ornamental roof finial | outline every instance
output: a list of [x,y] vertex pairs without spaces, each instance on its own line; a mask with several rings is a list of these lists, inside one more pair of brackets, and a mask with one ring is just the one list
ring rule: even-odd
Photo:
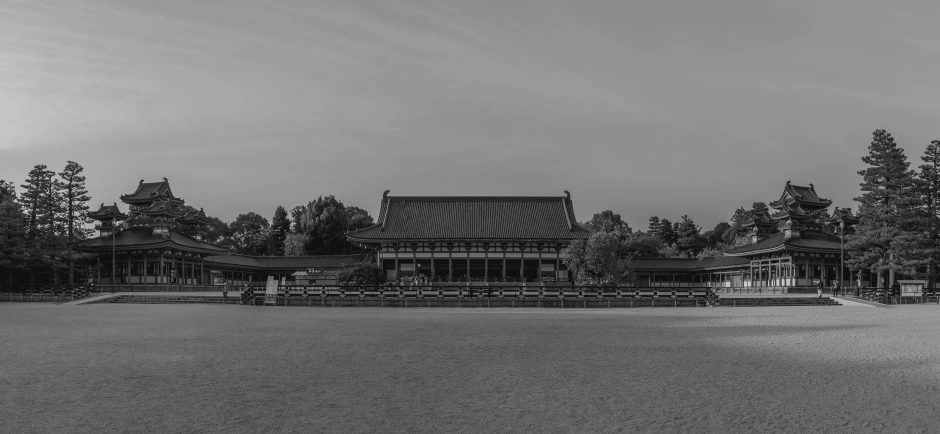
[[565,195],[568,200],[571,200],[571,195],[569,191],[568,190],[564,190]]
[[163,177],[163,181],[166,182],[168,182],[168,179],[165,177]]
[[814,186],[812,183],[809,183],[810,188],[815,191]]
[[390,190],[385,190],[383,194],[383,199],[385,199],[388,195],[390,192]]
[[139,181],[139,185],[142,185],[144,183],[144,179],[142,179]]

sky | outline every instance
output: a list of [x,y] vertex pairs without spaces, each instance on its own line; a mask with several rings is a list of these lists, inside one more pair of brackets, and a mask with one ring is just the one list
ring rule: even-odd
[[326,194],[376,215],[384,189],[400,195],[572,195],[579,221],[610,208],[635,228],[645,228],[652,214],[675,220],[688,214],[706,230],[729,218],[735,208],[778,198],[786,182],[815,185],[818,193],[839,206],[854,206],[865,152],[875,129],[888,129],[916,165],[928,142],[940,138],[940,34],[936,26],[940,2],[691,0],[471,0],[281,1],[218,0],[0,1],[0,178],[22,183],[31,167],[43,163],[59,171],[69,159],[84,165],[94,208],[133,191],[140,180],[169,179],[175,195],[225,221],[252,210],[270,218],[278,204],[290,208]]

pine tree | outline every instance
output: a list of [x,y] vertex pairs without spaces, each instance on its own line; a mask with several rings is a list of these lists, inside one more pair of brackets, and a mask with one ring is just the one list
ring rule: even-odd
[[69,270],[68,275],[68,284],[74,283],[74,246],[77,241],[86,239],[93,232],[85,227],[89,208],[88,203],[91,199],[87,194],[88,192],[85,185],[85,176],[81,175],[84,169],[81,165],[73,161],[68,161],[63,171],[59,173],[60,181],[58,185],[62,206],[61,220],[65,227],[65,234],[67,246],[67,258]]
[[48,170],[46,165],[36,165],[29,173],[24,185],[20,185],[24,192],[19,196],[20,203],[26,216],[26,221],[27,236],[30,241],[34,240],[38,234],[40,227],[40,220],[42,216],[47,191],[54,175],[54,171]]
[[0,202],[2,202],[9,199],[16,200],[15,186],[12,182],[8,182],[4,180],[0,180]]
[[677,225],[676,235],[677,237],[677,245],[679,249],[684,251],[691,257],[696,255],[705,247],[706,239],[700,234],[701,228],[689,216],[683,215]]
[[649,218],[649,221],[647,235],[654,236],[658,237],[660,233],[660,228],[661,224],[659,216],[653,216]]
[[24,216],[19,205],[9,196],[0,201],[0,272],[5,271],[7,284],[12,284],[13,270],[26,268],[27,262],[26,231],[24,225]]
[[275,211],[274,216],[272,217],[269,235],[268,248],[268,254],[276,256],[284,256],[285,242],[287,235],[290,231],[291,224],[286,210],[283,206],[278,206]]
[[925,235],[918,232],[923,228],[923,220],[919,214],[919,200],[913,171],[909,170],[909,164],[902,148],[898,147],[891,135],[884,130],[875,130],[868,154],[861,159],[870,167],[858,172],[863,178],[860,189],[865,193],[854,199],[860,203],[859,211],[861,220],[853,235],[847,236],[846,248],[850,254],[846,264],[855,269],[866,268],[880,276],[885,272],[889,273],[887,281],[883,281],[885,286],[894,284],[894,273],[911,273],[928,262],[921,256],[923,244],[919,239]]
[[46,165],[36,165],[30,172],[26,181],[22,186],[24,192],[18,197],[25,215],[27,247],[31,283],[35,283],[35,271],[51,268],[53,272],[53,282],[57,282],[57,270],[61,265],[61,259],[64,255],[64,244],[63,239],[64,231],[61,218],[62,198],[60,191],[60,182],[54,178],[55,172],[47,169]]
[[660,221],[660,225],[658,233],[660,238],[665,245],[670,246],[675,243],[676,243],[677,239],[675,228],[672,222],[665,218],[661,218]]
[[928,279],[928,287],[932,290],[935,286],[937,265],[940,264],[940,140],[934,140],[927,147],[921,159],[925,164],[919,166],[918,180],[918,188],[924,213],[924,218],[928,235],[926,242],[929,246],[930,253],[927,273]]

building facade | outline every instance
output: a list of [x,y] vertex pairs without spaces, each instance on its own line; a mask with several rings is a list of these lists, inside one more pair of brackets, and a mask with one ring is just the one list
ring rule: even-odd
[[348,240],[356,245],[374,252],[376,262],[391,280],[412,280],[417,277],[431,282],[497,282],[570,281],[571,277],[562,259],[562,251],[573,241],[586,238],[591,233],[577,224],[570,193],[565,192],[565,196],[531,197],[471,196],[429,197],[417,196],[390,196],[387,190],[383,195],[377,222],[374,226],[346,233]]

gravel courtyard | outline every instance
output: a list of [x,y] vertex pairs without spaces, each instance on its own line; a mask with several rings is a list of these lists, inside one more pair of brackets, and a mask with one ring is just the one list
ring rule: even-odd
[[664,308],[592,310],[514,309],[283,308],[209,305],[71,305],[2,303],[0,307],[0,429],[4,433],[44,432],[247,433],[276,432],[812,432],[936,432],[940,427],[940,306],[908,306],[896,308]]

